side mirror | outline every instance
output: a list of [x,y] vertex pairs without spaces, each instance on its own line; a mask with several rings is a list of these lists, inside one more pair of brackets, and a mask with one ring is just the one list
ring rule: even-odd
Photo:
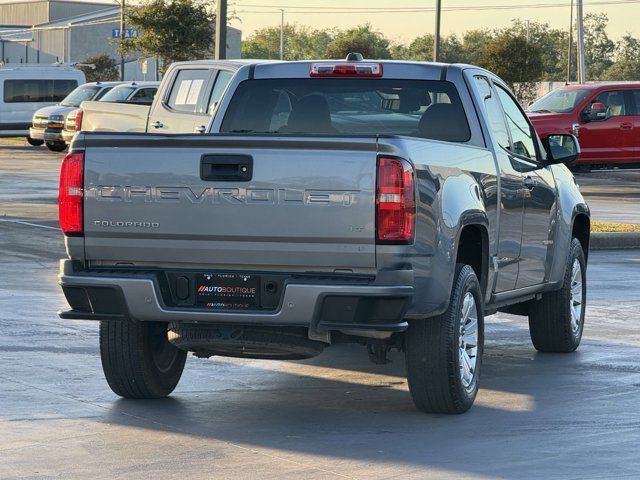
[[551,134],[543,140],[543,144],[547,153],[546,165],[557,164],[568,164],[578,160],[580,153],[580,147],[577,138],[571,134]]
[[606,114],[607,108],[605,104],[601,102],[595,102],[586,108],[584,112],[584,116],[585,120],[591,121],[606,120]]

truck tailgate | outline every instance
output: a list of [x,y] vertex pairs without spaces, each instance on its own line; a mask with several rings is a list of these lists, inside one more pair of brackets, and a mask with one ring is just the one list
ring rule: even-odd
[[322,139],[300,137],[198,136],[120,135],[88,134],[79,143],[85,145],[85,257],[93,265],[129,265],[166,267],[217,268],[231,270],[346,271],[365,272],[375,268],[375,214],[376,138]]

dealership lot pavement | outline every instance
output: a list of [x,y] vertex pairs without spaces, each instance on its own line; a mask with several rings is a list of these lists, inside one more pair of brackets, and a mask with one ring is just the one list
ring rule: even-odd
[[591,209],[593,217],[597,220],[626,223],[640,224],[640,171],[615,171],[611,172],[596,172],[576,175],[577,181]]
[[524,319],[505,315],[491,317],[487,324],[487,343],[482,388],[475,407],[466,415],[453,417],[418,414],[408,396],[401,355],[393,354],[393,363],[381,366],[370,364],[361,346],[333,347],[315,359],[302,362],[275,362],[219,358],[201,359],[190,357],[182,380],[174,395],[167,400],[134,402],[118,399],[108,388],[102,376],[97,348],[97,323],[59,320],[54,312],[66,306],[56,283],[56,260],[64,254],[59,232],[55,228],[55,179],[60,156],[35,149],[0,147],[0,344],[0,478],[90,478],[286,478],[416,478],[545,478],[587,479],[640,477],[640,411],[637,407],[640,380],[640,251],[592,251],[589,270],[589,301],[584,342],[579,351],[571,355],[538,355],[530,344]]
[[[63,155],[49,152],[45,147],[29,147],[23,140],[5,139],[0,138],[0,218],[5,215],[16,217],[27,217],[55,221],[57,214],[55,200],[57,193],[57,180],[59,163]],[[592,210],[593,218],[597,220],[640,224],[640,171],[580,174],[575,177]]]

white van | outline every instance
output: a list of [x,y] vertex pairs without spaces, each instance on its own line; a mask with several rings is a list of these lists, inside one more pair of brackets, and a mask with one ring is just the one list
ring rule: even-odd
[[58,103],[79,85],[85,83],[85,74],[71,65],[59,64],[48,65],[36,64],[0,64],[0,137],[23,136],[28,137],[33,115],[40,108]]

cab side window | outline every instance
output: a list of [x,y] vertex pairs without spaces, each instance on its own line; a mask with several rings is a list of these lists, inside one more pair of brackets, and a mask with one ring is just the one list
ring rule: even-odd
[[510,151],[517,155],[531,159],[535,161],[537,156],[535,146],[534,131],[527,118],[511,95],[504,89],[496,84],[496,90],[504,111],[508,128],[511,136],[511,144]]
[[627,115],[624,96],[624,91],[607,91],[599,94],[591,103],[597,103],[595,102],[603,103],[606,107],[606,118],[622,116]]
[[217,75],[213,89],[210,97],[207,112],[212,115],[223,94],[227,86],[234,74],[234,72],[224,70],[220,70]]
[[174,110],[187,113],[196,113],[197,106],[205,84],[211,72],[205,69],[186,69],[178,72],[173,83],[167,102],[167,106]]
[[634,90],[631,92],[633,101],[634,109],[631,113],[632,115],[636,116],[640,116],[640,90]]
[[503,148],[509,150],[510,146],[509,134],[508,134],[503,113],[499,103],[487,78],[482,76],[474,76],[481,97],[484,101],[484,105],[489,123],[489,127],[493,134],[497,143]]

